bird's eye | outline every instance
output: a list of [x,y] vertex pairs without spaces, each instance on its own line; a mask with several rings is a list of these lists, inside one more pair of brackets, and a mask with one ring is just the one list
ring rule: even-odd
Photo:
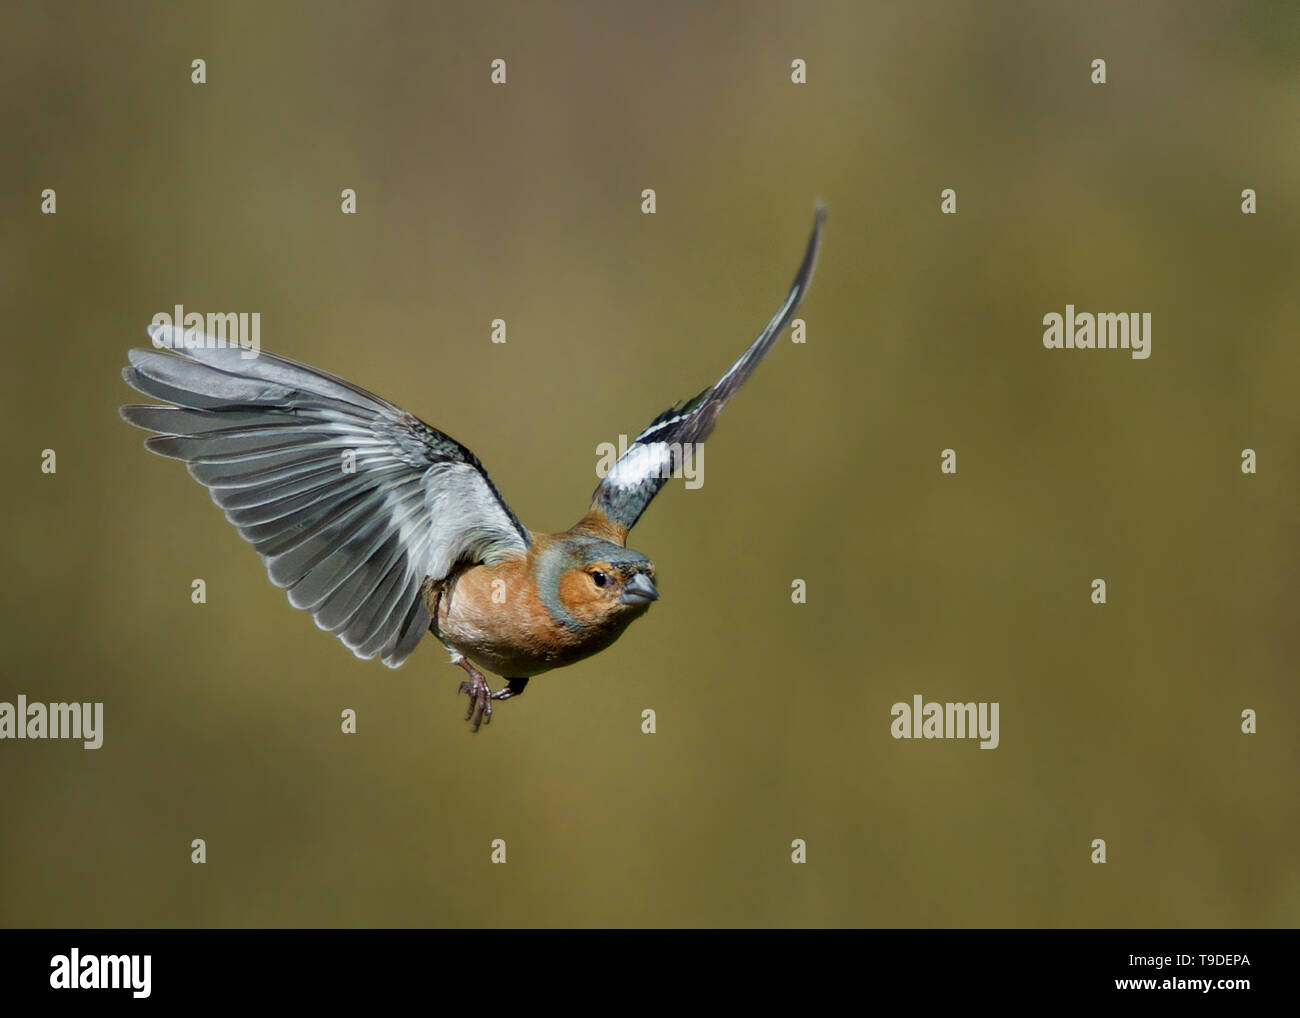
[[608,582],[608,577],[604,572],[598,571],[592,571],[590,574],[593,581],[597,587],[604,588]]

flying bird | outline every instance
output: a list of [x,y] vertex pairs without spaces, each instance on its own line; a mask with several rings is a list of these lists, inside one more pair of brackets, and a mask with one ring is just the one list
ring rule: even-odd
[[[390,402],[326,372],[264,352],[247,359],[241,350],[165,325],[149,327],[154,349],[132,349],[122,376],[133,389],[165,403],[120,407],[127,422],[156,433],[143,443],[151,452],[180,460],[262,558],[272,582],[363,660],[379,656],[390,668],[402,665],[426,632],[432,632],[469,676],[458,689],[468,696],[473,731],[492,718],[493,703],[521,694],[530,678],[607,649],[659,597],[653,561],[625,545],[627,534],[683,459],[710,435],[719,415],[793,318],[813,275],[825,214],[819,202],[807,249],[788,294],[765,328],[715,384],[655,417],[602,478],[582,519],[562,533],[533,533],[518,520],[472,451]],[[492,690],[482,670],[501,676],[506,684]]]

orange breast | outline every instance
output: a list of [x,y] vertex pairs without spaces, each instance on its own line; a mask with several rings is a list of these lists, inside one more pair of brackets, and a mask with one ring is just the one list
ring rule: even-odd
[[[471,567],[430,592],[430,608],[435,614],[434,635],[482,668],[508,678],[529,677],[575,662],[611,645],[631,620],[631,615],[611,626],[587,625],[575,630],[555,622],[538,596],[535,566],[538,555],[564,534],[558,535],[535,535],[527,556]],[[581,603],[568,604],[580,620],[586,614]],[[560,595],[566,596],[562,580]]]

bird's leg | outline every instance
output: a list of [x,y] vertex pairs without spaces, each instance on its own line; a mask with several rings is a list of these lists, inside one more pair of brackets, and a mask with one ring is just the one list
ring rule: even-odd
[[499,698],[490,688],[485,678],[465,657],[461,656],[454,662],[467,671],[471,679],[460,684],[459,693],[466,693],[469,697],[469,708],[466,715],[466,720],[472,720],[472,729],[476,733],[482,723],[490,723],[492,712],[491,699]]

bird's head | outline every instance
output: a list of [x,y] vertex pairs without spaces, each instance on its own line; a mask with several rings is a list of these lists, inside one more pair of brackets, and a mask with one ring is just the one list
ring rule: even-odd
[[644,612],[650,603],[658,599],[654,564],[643,554],[598,537],[567,536],[543,552],[539,580],[539,595],[554,619],[565,626],[581,629],[604,629],[611,625],[625,625]]

